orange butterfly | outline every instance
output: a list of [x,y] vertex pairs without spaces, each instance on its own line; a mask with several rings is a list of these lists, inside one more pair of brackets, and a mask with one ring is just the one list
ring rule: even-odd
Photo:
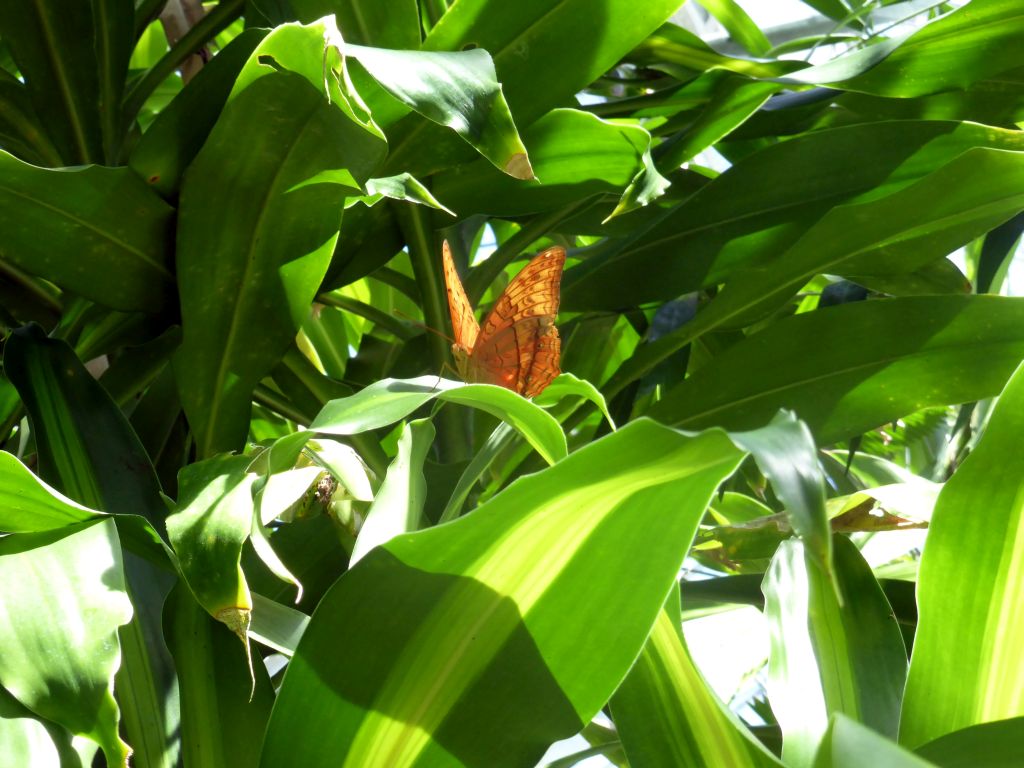
[[537,255],[508,285],[481,326],[477,322],[455,267],[448,244],[443,242],[443,265],[455,342],[452,349],[459,375],[466,381],[500,385],[528,397],[536,396],[559,374],[560,340],[554,321],[558,310],[560,281],[565,260],[565,250],[560,247],[549,248]]

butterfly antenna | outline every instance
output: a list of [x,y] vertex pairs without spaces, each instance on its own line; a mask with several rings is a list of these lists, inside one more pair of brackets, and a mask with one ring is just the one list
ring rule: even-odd
[[455,343],[453,339],[447,335],[415,319],[400,310],[396,309],[392,311],[398,316],[413,325],[426,331],[434,334],[446,340],[451,344]]

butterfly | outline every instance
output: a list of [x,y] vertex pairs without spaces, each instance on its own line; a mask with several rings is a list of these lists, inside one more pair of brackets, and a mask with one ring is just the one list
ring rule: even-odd
[[459,375],[467,382],[490,383],[508,388],[526,397],[536,396],[559,374],[560,340],[554,321],[558,311],[560,282],[565,260],[565,250],[560,247],[548,248],[536,256],[513,278],[499,298],[481,326],[477,321],[454,264],[449,246],[443,243],[443,266],[454,336],[452,349]]

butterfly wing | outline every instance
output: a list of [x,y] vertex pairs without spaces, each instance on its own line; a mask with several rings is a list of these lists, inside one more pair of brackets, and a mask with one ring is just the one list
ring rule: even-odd
[[443,269],[445,279],[455,347],[460,348],[465,355],[470,354],[476,343],[479,335],[480,327],[475,318],[474,313],[456,269],[448,243],[444,240],[443,247]]
[[530,397],[537,394],[559,373],[560,340],[554,322],[558,310],[560,282],[565,259],[564,248],[554,247],[541,252],[511,281],[484,322],[469,360],[471,380],[498,384]]

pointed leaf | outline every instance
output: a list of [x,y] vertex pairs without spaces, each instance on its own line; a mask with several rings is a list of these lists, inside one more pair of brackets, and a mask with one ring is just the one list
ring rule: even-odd
[[386,379],[365,388],[355,395],[329,402],[310,426],[311,430],[328,434],[349,435],[389,425],[404,418],[421,406],[435,398],[479,408],[505,421],[518,430],[548,463],[553,463],[566,455],[567,451],[565,436],[556,420],[545,411],[512,391],[494,385],[480,384],[465,384],[432,376],[425,376],[410,380]]
[[128,169],[93,166],[52,170],[31,166],[0,150],[0,254],[16,266],[112,309],[155,313],[166,305],[172,290],[173,276],[170,270],[173,211]]
[[[1021,479],[1024,475],[1021,452],[1015,448],[1024,425],[1024,368],[1018,368],[1001,394],[981,441],[945,486],[935,507],[919,572],[918,596],[920,615],[900,731],[900,742],[913,747],[968,726],[1024,715],[1024,673],[1016,651],[1024,642],[1024,631],[1019,620],[1024,604],[1020,575],[1024,553],[1024,513]],[[964,515],[979,509],[985,509],[984,525],[970,525]],[[961,567],[964,562],[972,563],[968,572]]]
[[436,430],[430,420],[422,419],[406,423],[399,438],[397,453],[371,506],[358,536],[350,558],[349,567],[353,565],[373,548],[385,543],[398,535],[416,530],[421,526],[423,509],[426,498],[426,483],[423,473],[423,466],[433,442]]
[[[738,465],[741,455],[721,432],[688,437],[641,419],[575,453],[543,472],[524,477],[471,514],[450,524],[398,537],[372,551],[328,592],[306,630],[286,674],[269,727],[263,753],[264,767],[293,761],[308,766],[532,766],[551,741],[575,733],[600,709],[637,655],[660,609],[714,487]],[[602,600],[579,601],[581,590],[602,596]]]
[[[823,445],[843,440],[925,407],[974,401],[997,394],[1024,355],[1024,300],[991,296],[929,296],[854,303],[798,315],[778,323],[731,348],[671,392],[650,411],[684,428],[697,429],[714,424],[734,430],[763,424],[779,407],[794,407]],[[819,351],[810,357],[803,351],[814,346]],[[752,367],[760,372],[755,378],[746,374]],[[827,337],[829,345],[817,344]]]
[[[345,196],[357,191],[350,184],[367,180],[385,151],[381,136],[371,124],[361,121],[330,67],[324,80],[326,23],[311,26],[283,25],[262,40],[243,69],[213,131],[192,164],[182,189],[178,228],[177,268],[182,306],[183,340],[174,362],[185,410],[196,438],[200,458],[240,447],[247,433],[252,389],[289,348],[325,273],[337,235]],[[247,152],[238,152],[239,136],[246,136]]]
[[842,535],[834,538],[834,581],[829,579],[796,538],[781,544],[763,584],[771,636],[768,689],[771,705],[784,733],[783,758],[787,766],[810,766],[827,730],[831,714],[841,712],[890,737],[895,737],[907,664],[902,637],[883,592],[856,547]]
[[731,711],[712,692],[693,662],[679,627],[668,611],[660,613],[644,649],[610,702],[613,718],[632,768],[675,768],[679,766],[727,765],[736,768],[781,766],[780,762],[764,748]]
[[0,656],[0,684],[33,712],[101,745],[109,765],[126,766],[129,749],[118,737],[119,708],[113,696],[114,675],[121,657],[116,631],[132,619],[132,605],[128,598],[122,568],[120,546],[113,520],[107,519],[65,531],[11,536],[0,539],[0,643],[5,651]]
[[452,129],[500,170],[518,179],[534,179],[530,163],[497,79],[491,57],[485,50],[478,48],[456,52],[424,51],[401,51],[344,44],[343,51],[361,63],[380,85],[409,107],[434,122]]

